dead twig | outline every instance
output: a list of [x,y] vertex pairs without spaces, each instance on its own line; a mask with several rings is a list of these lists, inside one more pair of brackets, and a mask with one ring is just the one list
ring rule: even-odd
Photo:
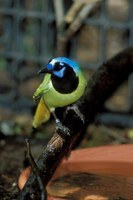
[[65,17],[65,19],[66,23],[70,23],[69,24],[73,22],[76,17],[77,14],[78,16],[78,13],[84,6],[88,4],[89,6],[90,4],[90,9],[94,7],[94,4],[95,6],[97,2],[102,1],[100,0],[75,0],[71,7],[68,11]]
[[[79,29],[82,25],[87,16],[88,16],[95,7],[97,4],[98,0],[87,1],[87,0],[85,1],[76,1],[74,4],[74,6],[72,6],[66,15],[65,19],[64,20],[64,24],[66,19],[66,22],[69,22],[69,25],[67,29],[63,31],[63,29],[62,28],[62,32],[57,31],[57,55],[64,56],[67,48],[67,45],[69,41],[72,37]],[[75,16],[76,14],[76,18]],[[87,3],[88,2],[90,3]]]
[[41,200],[47,200],[47,195],[45,190],[43,184],[39,171],[33,157],[31,152],[30,143],[27,137],[25,140],[27,148],[27,157],[31,166],[32,170],[36,177],[37,183],[38,183],[41,194]]

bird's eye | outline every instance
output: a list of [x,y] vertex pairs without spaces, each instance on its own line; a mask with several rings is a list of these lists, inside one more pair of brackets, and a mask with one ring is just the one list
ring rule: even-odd
[[63,68],[64,64],[63,62],[58,63],[61,65],[59,66],[62,66]]
[[60,62],[56,62],[58,63],[55,63],[54,68],[55,71],[59,71],[64,67],[64,63]]

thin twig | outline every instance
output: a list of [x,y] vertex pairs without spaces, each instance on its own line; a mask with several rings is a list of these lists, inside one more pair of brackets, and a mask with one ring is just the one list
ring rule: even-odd
[[90,5],[94,6],[96,2],[97,4],[98,1],[102,1],[100,0],[78,0],[74,1],[74,2],[68,11],[65,17],[65,19],[66,23],[70,23],[68,24],[72,23],[78,14],[78,13],[81,9],[81,8],[87,4]]
[[92,10],[97,4],[95,3],[91,4],[85,4],[82,8],[77,15],[77,17],[76,17],[65,31],[57,37],[57,54],[60,55],[65,55],[65,51],[66,51],[67,44],[72,37],[79,29],[82,25],[84,21],[89,14]]
[[30,143],[28,138],[25,139],[25,140],[27,148],[27,157],[31,166],[32,170],[36,177],[39,187],[39,188],[41,192],[41,200],[47,200],[47,195],[45,190],[44,187],[40,174],[36,164],[33,157],[31,152]]

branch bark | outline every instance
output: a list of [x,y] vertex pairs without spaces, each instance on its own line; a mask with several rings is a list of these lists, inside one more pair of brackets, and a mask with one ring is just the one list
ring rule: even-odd
[[[96,114],[98,113],[103,106],[105,101],[108,99],[121,83],[125,81],[130,73],[133,72],[133,48],[129,47],[102,65],[93,75],[89,81],[85,92],[81,99],[76,102],[74,108],[73,106],[67,109],[63,122],[64,126],[70,131],[70,135],[65,138],[61,137],[57,128],[53,136],[44,150],[41,155],[37,162],[38,169],[40,173],[45,187],[51,178],[55,170],[61,161],[70,151],[72,147],[82,132],[82,131],[86,125],[92,123]],[[37,186],[36,179],[35,175],[32,173],[29,178],[24,188],[20,193],[19,198],[20,200],[29,199],[40,199],[40,191]],[[84,121],[81,119],[75,110],[75,106],[84,117]]]

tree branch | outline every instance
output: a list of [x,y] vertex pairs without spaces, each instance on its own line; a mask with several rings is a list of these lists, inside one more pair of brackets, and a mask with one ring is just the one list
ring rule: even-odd
[[[82,131],[86,125],[92,123],[96,114],[98,113],[103,106],[105,101],[108,99],[121,83],[125,81],[130,73],[133,72],[133,48],[130,47],[117,55],[105,63],[96,71],[88,82],[88,85],[84,94],[81,99],[76,102],[74,108],[73,106],[66,111],[63,123],[64,126],[67,127],[70,132],[70,136],[65,137],[67,138],[62,138],[58,132],[58,129],[56,129],[55,133],[42,153],[40,157],[37,162],[37,166],[40,173],[45,187],[51,178],[55,170],[61,161],[70,151],[72,147],[82,132]],[[40,195],[39,190],[36,184],[36,176],[32,173],[29,178],[25,186],[20,193],[19,200],[30,199],[40,199]],[[84,117],[84,122],[79,116],[75,110],[75,106]]]
[[88,4],[89,6],[90,4],[90,10],[92,6],[93,7],[94,7],[96,3],[102,1],[100,0],[78,0],[74,1],[74,2],[68,11],[65,17],[65,21],[70,24],[71,23],[73,22],[76,17],[77,14],[78,16],[78,13],[84,6]]
[[[57,55],[65,55],[67,45],[71,38],[79,29],[82,26],[85,19],[91,12],[96,6],[99,0],[90,0],[92,1],[84,0],[86,1],[79,0],[74,3],[74,7],[72,4],[72,6],[68,12],[64,21],[68,22],[69,20],[69,25],[67,29],[59,33],[57,33],[58,37],[57,38]],[[75,16],[76,14],[76,18]],[[71,20],[71,24],[70,22]]]

